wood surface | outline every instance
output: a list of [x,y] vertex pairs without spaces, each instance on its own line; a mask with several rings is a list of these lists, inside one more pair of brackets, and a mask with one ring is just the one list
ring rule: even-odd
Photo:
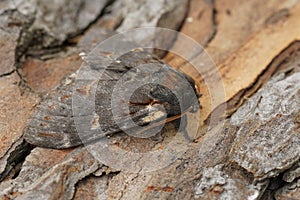
[[[209,199],[300,199],[299,173],[300,143],[300,2],[296,0],[264,0],[212,0],[166,1],[132,0],[116,1],[77,0],[71,3],[64,1],[52,5],[47,1],[15,1],[5,0],[0,3],[0,56],[1,60],[0,73],[0,195],[2,199]],[[173,163],[159,170],[146,173],[122,170],[106,165],[91,155],[87,148],[80,147],[63,150],[56,150],[33,146],[24,141],[23,132],[29,118],[38,104],[68,76],[80,68],[82,61],[79,54],[83,52],[87,54],[96,44],[117,32],[148,25],[167,27],[186,34],[202,46],[215,65],[204,66],[200,73],[190,63],[195,62],[207,62],[200,59],[203,51],[188,62],[178,55],[171,53],[164,55],[163,60],[173,67],[193,77],[202,93],[199,125],[196,138],[184,152]],[[127,149],[131,148],[152,150],[166,147],[164,142],[153,145],[145,140],[131,139],[122,136],[115,138],[122,148]],[[170,48],[170,52],[175,49],[187,48],[175,40]],[[165,139],[171,138],[175,128],[171,124],[167,129]],[[158,161],[153,160],[151,164],[160,165]]]

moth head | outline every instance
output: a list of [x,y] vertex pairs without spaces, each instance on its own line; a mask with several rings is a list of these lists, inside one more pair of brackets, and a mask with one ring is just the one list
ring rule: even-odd
[[160,74],[163,84],[158,84],[152,87],[150,93],[151,97],[157,101],[165,105],[166,110],[169,116],[173,115],[177,115],[187,111],[196,110],[200,107],[198,98],[201,96],[198,92],[195,82],[192,78],[185,74],[175,70],[171,68],[172,69],[168,69],[168,74],[163,73],[161,76]]
[[151,78],[152,82],[144,85],[135,91],[132,96],[129,107],[133,117],[134,121],[139,124],[147,124],[153,122],[158,121],[162,119],[182,114],[188,111],[194,111],[199,109],[199,103],[198,99],[200,95],[197,90],[195,82],[192,78],[182,73],[177,71],[166,65],[159,70],[158,70],[153,73]]

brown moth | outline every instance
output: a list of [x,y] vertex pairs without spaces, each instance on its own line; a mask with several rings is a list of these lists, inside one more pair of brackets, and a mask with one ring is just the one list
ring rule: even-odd
[[[110,52],[100,52],[96,59],[90,62],[86,61],[95,72],[102,70],[100,77],[96,80],[91,81],[87,80],[77,81],[78,75],[74,74],[67,78],[59,87],[54,90],[37,106],[24,131],[24,136],[26,141],[34,145],[49,148],[53,148],[57,149],[68,148],[95,141],[106,136],[115,134],[124,130],[136,135],[143,134],[143,137],[147,137],[147,131],[161,125],[161,121],[168,122],[178,119],[188,112],[199,108],[198,94],[193,79],[180,72],[175,70],[152,54],[144,50],[138,49],[129,52],[117,58],[112,58],[111,63],[107,66],[103,66],[103,60],[109,57]],[[138,88],[134,88],[137,82],[141,83],[145,80],[148,80]],[[123,98],[124,95],[130,95],[130,99]],[[143,65],[143,69],[138,67]],[[117,86],[119,90],[115,91]],[[116,115],[114,111],[118,112]]]

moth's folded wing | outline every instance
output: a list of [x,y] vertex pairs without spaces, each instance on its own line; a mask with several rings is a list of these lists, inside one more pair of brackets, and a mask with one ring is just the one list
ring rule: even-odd
[[72,90],[70,90],[72,84],[63,86],[56,90],[52,93],[36,107],[24,131],[24,137],[26,141],[34,145],[49,148],[55,148],[57,149],[73,147],[81,144],[81,141],[77,133],[75,125],[73,118],[72,105]]

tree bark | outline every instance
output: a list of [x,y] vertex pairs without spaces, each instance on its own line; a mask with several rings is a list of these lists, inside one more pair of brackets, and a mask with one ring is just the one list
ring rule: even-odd
[[[53,3],[46,1],[7,1],[0,2],[0,56],[1,60],[0,75],[0,136],[2,142],[0,146],[0,195],[2,199],[210,199],[300,199],[300,29],[300,2],[293,0],[281,1],[269,0],[265,1],[205,0],[174,1],[122,0],[104,1],[88,0],[64,1]],[[85,146],[60,150],[37,147],[28,143],[23,136],[27,123],[35,108],[48,94],[55,90],[65,78],[79,69],[83,61],[79,55],[86,55],[100,42],[119,32],[143,26],[153,26],[169,28],[185,34],[200,44],[215,63],[215,69],[207,66],[199,73],[191,63],[206,62],[197,60],[198,53],[188,62],[179,55],[173,54],[172,50],[188,48],[175,39],[163,40],[169,48],[169,52],[154,51],[168,64],[192,77],[196,82],[201,94],[199,127],[196,137],[182,154],[169,165],[156,171],[135,173],[107,165],[95,158]],[[163,148],[162,140],[172,137],[176,127],[168,124],[165,132],[155,138],[155,145],[148,140],[129,139],[122,134],[116,138],[117,142],[125,142],[119,146],[125,149],[141,149],[154,150],[159,144]],[[208,83],[222,83],[221,90],[215,86]],[[151,163],[160,165],[159,161]]]

